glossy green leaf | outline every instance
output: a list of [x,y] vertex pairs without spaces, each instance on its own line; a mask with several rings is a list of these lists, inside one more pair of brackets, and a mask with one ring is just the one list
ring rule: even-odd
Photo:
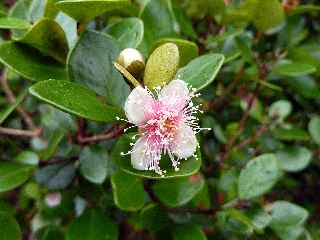
[[148,60],[146,64],[145,72],[144,77],[144,83],[149,89],[153,89],[156,87],[162,86],[167,83],[174,79],[175,76],[178,69],[180,59],[179,50],[176,44],[171,43],[167,43],[160,46],[153,51]]
[[58,190],[66,188],[72,181],[75,175],[75,171],[76,171],[74,164],[70,163],[66,163],[52,164],[38,170],[35,177],[36,177],[36,181],[40,184],[47,187],[50,190]]
[[68,61],[68,70],[70,79],[87,86],[101,96],[105,96],[108,102],[114,105],[123,105],[130,92],[129,86],[125,81],[120,73],[114,68],[113,64],[116,60],[120,51],[116,42],[112,37],[100,32],[88,31],[83,34],[70,54]]
[[315,71],[316,73],[316,69],[314,66],[304,63],[300,63],[296,62],[294,63],[281,63],[277,65],[273,68],[273,72],[280,75],[290,77],[296,77],[314,73]]
[[166,43],[172,43],[178,46],[179,52],[180,57],[179,64],[180,67],[184,66],[188,63],[193,59],[197,57],[198,57],[199,51],[198,46],[193,42],[187,40],[175,38],[162,38],[155,43],[155,47],[157,47]]
[[202,189],[204,185],[204,181],[202,176],[198,174],[199,175],[194,175],[189,177],[173,179],[159,181],[153,186],[153,190],[155,194],[160,200],[161,202],[170,207],[176,207],[181,206],[187,203]]
[[15,162],[19,163],[33,166],[37,166],[39,162],[39,158],[37,154],[35,152],[29,151],[23,151],[16,156],[15,161]]
[[138,18],[127,18],[113,24],[109,26],[108,25],[104,31],[104,32],[112,36],[118,41],[120,48],[120,49],[131,48],[137,48],[141,42],[143,38],[144,30],[144,25],[142,21]]
[[274,185],[278,180],[281,175],[281,171],[278,166],[277,160],[275,155],[271,154],[263,154],[249,161],[245,168],[241,172],[239,177],[238,184],[239,197],[243,199],[250,199],[261,195],[269,191]]
[[189,239],[196,240],[206,240],[207,238],[205,234],[202,230],[200,226],[193,224],[189,224],[187,225],[179,225],[174,228],[173,233],[173,239],[176,240],[191,240]]
[[140,218],[143,228],[153,232],[155,232],[165,228],[166,226],[167,228],[170,223],[170,221],[167,213],[158,205],[154,203],[151,203],[144,208],[143,208],[140,214]]
[[17,222],[14,217],[6,213],[0,213],[0,239],[3,240],[21,240],[22,238],[22,232],[21,232],[19,224]]
[[11,104],[5,109],[1,111],[0,112],[0,125],[4,122],[17,107],[23,100],[25,97],[27,92],[25,91],[23,91],[16,99],[15,103]]
[[29,90],[31,94],[40,99],[66,112],[88,119],[95,121],[106,122],[116,122],[116,117],[122,115],[121,111],[114,107],[109,106],[105,104],[97,98],[96,94],[92,91],[86,88],[81,85],[71,82],[59,80],[49,80],[40,82],[32,86]]
[[4,162],[0,163],[0,192],[4,192],[9,191],[19,186],[25,182],[31,175],[33,171],[33,167],[29,165],[7,162]]
[[309,133],[313,140],[313,141],[319,145],[320,145],[320,118],[319,116],[315,116],[313,117],[312,117],[308,125],[308,127]]
[[145,194],[142,179],[138,177],[131,175],[121,171],[119,171],[111,176],[111,181],[113,192],[114,201],[118,208],[127,211],[136,211],[140,209],[144,206],[145,198]]
[[184,67],[178,70],[176,77],[183,80],[198,90],[200,90],[204,88],[212,82],[213,82],[223,64],[224,60],[224,56],[220,54],[208,54],[199,57],[193,60]]
[[59,11],[60,10],[56,7],[55,3],[56,3],[60,0],[46,0],[46,4],[44,12],[44,17],[52,19],[54,19],[57,15]]
[[273,119],[277,119],[281,122],[282,121],[289,116],[292,111],[292,103],[286,100],[278,100],[271,105],[269,109],[269,117],[271,117]]
[[68,229],[67,234],[67,240],[97,240],[99,239],[104,240],[118,240],[118,229],[117,225],[110,220],[105,214],[96,210],[89,210],[78,218],[73,221]]
[[61,79],[65,80],[67,78],[65,69],[64,65],[58,63],[52,60],[42,56],[36,51],[30,48],[19,43],[8,42],[0,45],[0,62],[16,72],[23,77],[32,81],[41,81],[51,79]]
[[130,2],[129,0],[63,0],[56,3],[56,6],[61,10],[78,21],[81,22],[87,22],[104,13],[107,12],[123,8],[128,6]]
[[99,184],[103,183],[107,176],[110,176],[113,171],[114,167],[114,165],[109,156],[107,151],[101,148],[92,148],[86,147],[81,151],[80,156],[80,170],[82,175],[88,180],[93,183]]
[[19,42],[24,43],[39,50],[44,56],[50,56],[61,63],[65,63],[68,50],[68,46],[66,37],[63,30],[58,23],[53,20],[49,19],[43,19],[36,23],[23,37],[16,39]]
[[185,161],[183,160],[179,166],[180,170],[179,171],[175,171],[171,164],[169,157],[163,156],[160,162],[161,169],[166,170],[166,174],[162,177],[158,174],[152,171],[142,171],[134,169],[131,164],[130,155],[121,156],[121,152],[127,153],[131,148],[130,143],[132,142],[131,135],[123,135],[118,141],[112,153],[112,157],[119,167],[125,172],[130,174],[147,178],[158,179],[170,178],[188,176],[192,175],[199,171],[201,164],[201,156],[199,151],[197,152],[198,158],[192,157]]
[[70,49],[74,47],[78,38],[77,27],[77,22],[72,18],[62,12],[58,12],[60,13],[56,16],[55,21],[61,26],[65,33],[65,35],[67,39],[68,45]]
[[27,29],[31,26],[29,22],[22,19],[16,18],[6,17],[8,18],[0,18],[0,29]]
[[312,158],[312,152],[306,148],[305,147],[295,146],[290,146],[276,152],[276,156],[278,160],[279,167],[284,170],[286,171],[293,172],[300,171],[307,167],[310,162]]

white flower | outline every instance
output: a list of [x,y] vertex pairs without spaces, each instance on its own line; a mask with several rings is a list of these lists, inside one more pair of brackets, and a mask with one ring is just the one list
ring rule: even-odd
[[193,115],[199,111],[199,106],[194,106],[191,99],[196,96],[194,89],[191,92],[186,83],[181,80],[174,80],[162,88],[156,88],[156,93],[154,94],[146,88],[139,86],[134,89],[129,96],[125,104],[125,112],[129,122],[138,127],[140,137],[133,146],[132,150],[126,154],[131,154],[131,163],[134,168],[140,170],[152,170],[163,176],[165,171],[162,171],[159,166],[162,154],[168,154],[176,171],[179,171],[178,167],[181,159],[186,159],[195,155],[198,144],[195,134],[201,130],[198,124],[198,119]]

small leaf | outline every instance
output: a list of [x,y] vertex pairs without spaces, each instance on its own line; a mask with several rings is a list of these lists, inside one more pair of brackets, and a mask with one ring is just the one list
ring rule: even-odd
[[310,121],[308,126],[309,132],[309,133],[314,141],[315,142],[319,145],[320,145],[320,117],[318,116],[313,116]]
[[7,162],[4,162],[0,163],[0,192],[4,192],[9,191],[19,186],[25,182],[31,175],[33,171],[33,167],[29,165]]
[[160,46],[153,51],[148,60],[146,65],[144,78],[144,82],[146,86],[150,89],[160,86],[162,86],[167,83],[174,79],[176,73],[178,69],[179,63],[179,50],[176,44],[171,43],[167,43]]
[[138,177],[130,175],[121,171],[119,171],[113,175],[112,174],[111,181],[113,191],[114,201],[117,206],[121,209],[125,211],[136,211],[140,209],[144,206],[145,198],[145,194],[142,179]]
[[278,161],[279,167],[284,170],[286,171],[293,172],[300,171],[307,167],[311,160],[312,159],[312,155],[311,151],[304,147],[296,146],[291,146],[283,149],[277,152],[276,154]]
[[198,46],[193,42],[187,40],[175,38],[162,38],[155,43],[155,47],[157,47],[166,43],[172,43],[178,46],[180,58],[179,66],[181,67],[185,65],[195,58],[198,57],[199,51]]
[[257,197],[269,191],[274,185],[278,180],[281,175],[281,172],[277,164],[277,160],[275,155],[271,154],[264,154],[249,161],[245,168],[241,172],[239,177],[238,184],[239,197],[243,199],[248,199],[252,198]]
[[94,0],[96,1],[88,0],[81,0],[77,1],[71,0],[63,0],[56,3],[56,6],[61,10],[78,21],[79,22],[88,22],[98,16],[106,12],[112,11],[114,10],[123,8],[128,6],[130,2],[129,0]]
[[67,239],[70,240],[101,240],[118,240],[118,226],[114,223],[101,212],[94,210],[89,210],[72,222],[67,232]]
[[269,111],[269,117],[274,118],[272,119],[277,119],[281,122],[286,118],[289,116],[292,111],[292,105],[289,101],[285,100],[278,100],[271,105]]
[[15,158],[15,162],[19,163],[33,166],[37,166],[39,162],[39,158],[38,156],[35,152],[29,151],[23,151]]
[[106,178],[106,177],[111,175],[112,171],[113,173],[114,166],[106,150],[104,150],[100,148],[92,148],[86,147],[81,151],[80,156],[80,170],[82,174],[85,178],[91,182],[98,184],[102,184]]
[[142,21],[138,18],[127,18],[123,20],[115,23],[107,27],[104,31],[105,32],[110,35],[114,37],[118,42],[120,47],[120,49],[131,48],[137,48],[141,42],[143,38],[144,30],[144,25]]
[[291,63],[281,63],[277,65],[273,68],[273,72],[280,75],[290,77],[296,77],[311,74],[315,72],[316,72],[316,68],[313,66],[305,63],[293,62]]
[[160,181],[153,185],[153,190],[155,194],[160,200],[162,202],[166,205],[170,207],[176,207],[181,206],[187,203],[202,189],[204,185],[204,181],[202,176],[198,174],[193,176],[182,178],[172,179]]
[[199,57],[193,60],[184,67],[179,70],[176,75],[179,79],[186,81],[190,85],[198,90],[200,90],[204,88],[212,82],[213,82],[222,65],[224,61],[224,56],[220,54],[208,54]]
[[102,96],[105,96],[108,102],[114,105],[122,106],[124,103],[130,92],[129,86],[118,71],[114,68],[113,63],[118,57],[120,51],[115,40],[111,37],[103,33],[92,31],[84,32],[74,48],[71,52],[68,59],[68,69],[70,80],[73,80],[78,83],[83,84],[93,90],[98,94]]
[[287,141],[308,141],[310,137],[309,138],[308,132],[303,129],[292,127],[288,128],[278,128],[272,129],[272,133],[274,137],[280,140]]
[[63,30],[58,23],[53,20],[49,19],[43,19],[36,23],[23,37],[16,39],[16,41],[26,44],[39,50],[43,55],[52,57],[56,60],[62,63],[65,63],[68,50],[68,46],[66,37]]
[[27,29],[31,26],[29,22],[22,19],[16,18],[9,17],[5,18],[0,18],[0,29]]
[[15,219],[10,215],[6,213],[0,213],[0,239],[3,240],[21,240],[22,238],[22,234],[20,228],[20,227]]
[[71,163],[61,163],[59,164],[55,164],[47,166],[39,170],[36,174],[36,178],[37,182],[45,186],[50,190],[57,190],[66,188],[72,181],[75,175],[76,170],[73,164]]
[[23,77],[32,81],[39,81],[51,79],[65,79],[67,78],[65,69],[64,65],[60,64],[42,56],[39,53],[32,49],[19,43],[8,42],[0,45],[0,60],[3,64],[16,72]]
[[94,92],[78,84],[66,81],[56,80],[49,80],[40,82],[32,86],[29,90],[31,94],[40,99],[66,112],[77,115],[81,117],[95,121],[108,122],[112,122],[116,121],[116,117],[122,115],[121,111],[114,107],[109,106],[98,100]]
[[173,231],[173,239],[176,240],[191,240],[189,239],[196,240],[206,240],[207,238],[200,226],[194,224],[190,224],[186,225],[176,225]]
[[142,171],[134,169],[131,164],[130,155],[121,156],[121,152],[128,152],[131,147],[130,144],[132,142],[131,135],[123,135],[118,141],[112,153],[112,157],[119,167],[125,172],[134,175],[147,178],[156,179],[172,178],[177,177],[189,176],[194,174],[199,171],[201,164],[201,156],[199,151],[197,152],[198,158],[192,157],[186,160],[183,160],[179,166],[180,170],[179,171],[175,171],[171,164],[169,157],[163,156],[160,162],[161,169],[166,170],[166,172],[163,177],[156,173],[152,171]]

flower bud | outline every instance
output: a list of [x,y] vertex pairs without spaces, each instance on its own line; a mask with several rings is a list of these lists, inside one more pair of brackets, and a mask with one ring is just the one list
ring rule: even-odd
[[124,67],[128,72],[136,78],[140,78],[144,70],[145,66],[144,58],[143,57],[141,53],[137,50],[133,48],[126,48],[120,53],[118,59],[117,58],[117,63]]

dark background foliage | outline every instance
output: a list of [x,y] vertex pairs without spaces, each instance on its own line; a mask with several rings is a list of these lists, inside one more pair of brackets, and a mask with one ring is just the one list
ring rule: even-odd
[[[103,0],[96,1],[84,0],[1,0],[0,5],[0,70],[0,240],[34,239],[45,240],[163,239],[185,240],[219,239],[238,240],[249,239],[320,240],[320,150],[319,80],[320,72],[320,4],[318,0]],[[144,77],[146,84],[154,84],[160,78],[172,78],[176,73],[203,94],[196,101],[202,104],[204,113],[200,117],[202,127],[213,128],[199,134],[201,160],[187,160],[178,172],[170,172],[165,179],[156,179],[158,175],[133,170],[128,159],[120,156],[120,152],[129,148],[129,140],[122,130],[127,126],[114,118],[122,114],[122,106],[133,86],[112,65],[122,50],[129,47],[139,49],[146,59],[151,59],[150,54],[163,43],[175,43],[179,48],[179,58],[170,58],[165,54],[154,57]],[[169,74],[161,70],[161,64],[169,63]]]

